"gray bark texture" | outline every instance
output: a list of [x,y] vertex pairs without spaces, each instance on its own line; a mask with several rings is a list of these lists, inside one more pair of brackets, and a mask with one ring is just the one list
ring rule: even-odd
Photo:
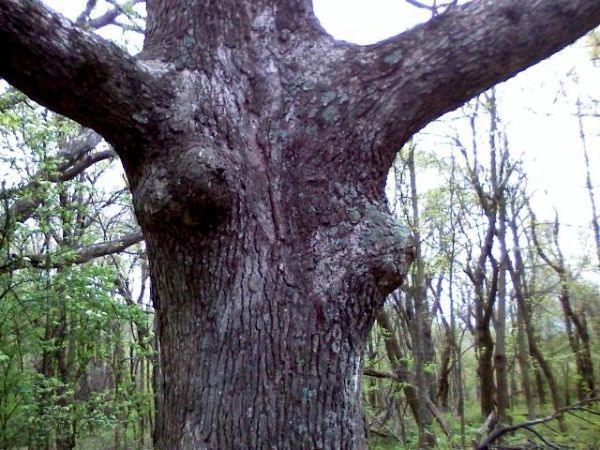
[[360,46],[335,41],[318,25],[309,0],[223,0],[211,3],[188,0],[148,0],[146,38],[143,52],[135,57],[54,13],[35,0],[0,0],[0,76],[36,101],[97,131],[112,145],[123,162],[133,196],[136,214],[147,243],[160,349],[160,378],[155,445],[158,449],[364,449],[366,445],[361,408],[361,357],[367,334],[386,295],[402,283],[413,251],[407,231],[389,214],[384,194],[385,177],[397,150],[421,127],[486,89],[559,50],[600,23],[599,0],[479,0],[453,8],[433,20],[376,45]]

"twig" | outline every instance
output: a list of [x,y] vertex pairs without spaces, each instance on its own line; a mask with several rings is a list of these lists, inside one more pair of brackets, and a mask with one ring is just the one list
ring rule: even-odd
[[[480,445],[476,447],[476,450],[489,450],[491,444],[503,435],[523,428],[533,432],[543,440],[538,434],[539,433],[533,431],[531,427],[540,424],[544,424],[553,420],[557,419],[566,413],[570,413],[572,411],[581,409],[583,406],[595,403],[600,401],[600,398],[595,397],[586,399],[572,405],[561,408],[552,415],[516,424],[498,428],[487,437]],[[544,441],[548,446],[548,443]]]
[[533,428],[529,426],[522,427],[534,434],[545,444],[549,447],[553,449],[559,450],[561,449],[557,446],[556,446],[548,441],[538,432]]
[[568,411],[568,413],[578,419],[588,423],[595,427],[599,427],[598,423],[591,421],[588,419],[580,416],[572,411]]

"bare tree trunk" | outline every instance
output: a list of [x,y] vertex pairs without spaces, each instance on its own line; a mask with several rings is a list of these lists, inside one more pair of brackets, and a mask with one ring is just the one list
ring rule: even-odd
[[[111,365],[114,384],[114,399],[119,402],[123,400],[123,388],[125,369],[124,367],[125,355],[121,325],[117,320],[112,325],[112,331],[114,338],[114,344],[112,351]],[[126,422],[124,415],[127,412],[123,410],[116,414],[118,420],[113,432],[114,450],[121,450],[123,438],[125,434],[123,428],[122,424]]]
[[479,378],[481,390],[480,395],[480,405],[482,417],[488,417],[491,413],[495,411],[495,395],[496,387],[494,382],[493,351],[494,343],[489,324],[484,318],[485,314],[479,313],[481,318],[476,325],[476,344],[479,350],[477,369],[477,374]]
[[438,405],[444,410],[448,410],[449,406],[450,380],[450,376],[452,373],[451,362],[451,358],[453,350],[450,330],[445,330],[444,346],[440,355],[440,365],[439,370],[437,396],[436,394]]
[[[436,398],[440,407],[444,410],[449,410],[450,382],[450,377],[454,368],[452,359],[456,344],[452,331],[452,326],[445,317],[442,306],[442,286],[444,274],[440,272],[435,288],[430,284],[430,288],[434,301],[434,305],[432,311],[432,316],[439,312],[439,320],[441,323],[443,331],[443,339],[444,345],[440,355],[440,359]],[[451,309],[453,306],[453,299],[451,299]]]
[[[542,406],[546,404],[546,396],[545,394],[543,372],[536,364],[535,371],[536,393],[538,398],[539,404]],[[530,350],[530,354],[533,356]]]
[[523,391],[524,398],[527,409],[528,420],[534,418],[536,414],[535,404],[532,389],[530,374],[529,353],[527,345],[527,339],[525,330],[526,324],[525,326],[524,312],[519,302],[517,302],[516,322],[517,334],[517,360],[521,377],[521,384]]
[[[365,437],[360,394],[362,373],[361,355],[371,323],[364,313],[354,322],[330,300],[305,303],[304,298],[313,294],[298,288],[291,272],[267,274],[268,260],[276,255],[265,247],[268,238],[255,228],[250,228],[248,238],[230,240],[239,248],[226,247],[203,245],[182,247],[178,241],[167,252],[156,254],[158,245],[150,233],[147,238],[150,259],[165,258],[165,263],[156,267],[205,268],[206,276],[197,278],[192,286],[183,286],[164,273],[153,273],[160,284],[154,288],[155,303],[158,307],[162,385],[158,390],[164,394],[158,404],[157,448],[198,448],[198,444],[209,438],[214,448],[234,448],[238,445],[248,448],[260,448],[260,442],[289,443],[278,448],[332,448],[338,445],[340,435],[351,447],[362,447]],[[214,275],[217,268],[203,264],[204,252],[223,254],[222,266],[232,268],[217,282]],[[190,315],[183,302],[163,304],[160,295],[167,289],[197,313]],[[373,303],[366,299],[353,303],[349,294],[339,290],[337,299],[345,298],[358,310]],[[232,419],[215,428],[213,413],[216,409]],[[190,357],[202,376],[190,378],[187,369]],[[245,252],[252,252],[261,263],[246,266]],[[204,304],[203,298],[219,299],[212,306]],[[175,424],[184,424],[180,434],[174,434]],[[166,236],[160,234],[160,249],[165,247]],[[239,236],[238,225],[230,231]],[[336,325],[324,327],[325,321]],[[236,298],[227,298],[236,291]],[[248,434],[244,430],[255,430]]]
[[[543,355],[537,344],[537,338],[534,331],[532,318],[526,301],[529,297],[526,287],[524,270],[525,270],[521,254],[519,231],[517,223],[517,215],[519,210],[513,200],[512,207],[512,216],[508,222],[511,230],[514,244],[514,248],[513,253],[515,261],[514,265],[509,258],[509,270],[516,296],[518,313],[522,317],[522,321],[527,339],[529,354],[534,358],[545,377],[548,384],[555,412],[560,410],[564,405],[562,401],[552,368]],[[540,375],[539,370],[536,370],[536,380],[538,396],[541,405],[545,404],[545,398],[543,384]],[[562,431],[566,431],[566,425],[561,415],[558,420]]]
[[435,445],[435,439],[428,429],[432,420],[428,404],[433,379],[432,374],[428,375],[425,369],[426,364],[433,362],[433,344],[431,338],[431,322],[429,316],[429,310],[426,292],[427,286],[424,258],[422,252],[418,198],[416,179],[415,150],[414,145],[409,145],[406,163],[406,169],[409,173],[411,214],[409,220],[415,245],[415,257],[407,299],[412,304],[414,312],[414,319],[410,325],[414,360],[415,378],[419,400],[420,415],[419,432],[419,447],[427,448]]
[[448,294],[450,302],[450,327],[451,339],[453,347],[452,358],[453,363],[456,367],[454,379],[454,387],[456,402],[456,407],[460,420],[461,442],[462,448],[466,448],[464,398],[462,367],[462,356],[461,347],[462,337],[460,342],[457,337],[456,311],[455,307],[454,284],[454,268],[456,260],[456,224],[458,221],[454,213],[454,207],[456,196],[456,161],[453,154],[451,160],[450,191],[450,202],[448,214],[449,214],[451,231],[451,242],[449,254],[449,271]]
[[[473,161],[470,160],[466,147],[459,143],[459,148],[465,160],[470,184],[479,201],[479,207],[487,222],[484,235],[481,240],[479,251],[476,261],[469,250],[467,265],[465,271],[473,286],[474,294],[475,310],[474,314],[475,322],[474,328],[477,359],[477,371],[480,387],[480,406],[482,417],[487,419],[495,409],[495,399],[496,387],[494,373],[494,342],[491,331],[492,322],[495,304],[497,299],[500,268],[492,252],[496,235],[498,231],[497,225],[498,217],[498,200],[494,192],[489,193],[483,188],[489,180],[480,180],[480,167],[477,156],[478,151],[475,137],[477,136],[476,115],[472,114],[470,118],[471,131],[473,135]],[[498,183],[497,176],[494,143],[490,148],[490,173],[492,177],[491,184]],[[483,102],[477,102],[476,107],[485,106]],[[492,273],[488,273],[488,262]]]
[[496,325],[496,342],[494,358],[494,363],[496,375],[496,384],[495,401],[499,424],[500,423],[504,424],[508,422],[507,410],[508,408],[508,385],[507,366],[506,347],[505,343],[506,339],[506,280],[505,259],[503,259],[499,271],[499,281],[497,314]]
[[495,90],[493,88],[487,98],[487,106],[490,117],[490,126],[489,141],[490,149],[491,187],[498,214],[498,221],[496,235],[500,250],[500,260],[498,270],[498,287],[496,303],[496,319],[495,323],[496,339],[494,362],[496,377],[496,391],[495,395],[496,411],[499,424],[508,423],[507,411],[508,407],[508,385],[506,347],[506,273],[507,267],[506,222],[507,216],[506,207],[507,199],[506,188],[511,173],[508,144],[504,135],[499,129],[500,120],[498,114]]

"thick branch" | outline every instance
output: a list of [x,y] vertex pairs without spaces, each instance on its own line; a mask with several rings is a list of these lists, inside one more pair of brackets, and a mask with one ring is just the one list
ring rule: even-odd
[[152,115],[150,111],[151,100],[156,93],[155,79],[137,63],[135,59],[113,44],[91,33],[81,29],[35,0],[0,0],[0,75],[10,83],[41,104],[96,130],[112,143],[119,143],[130,149],[143,136]]
[[372,122],[385,124],[389,145],[387,151],[393,152],[412,135],[425,125],[442,114],[456,108],[472,97],[547,57],[573,42],[600,23],[600,2],[596,0],[475,0],[462,6],[450,8],[447,12],[423,24],[384,42],[350,53],[345,68],[341,69],[348,81],[360,79],[363,86],[368,86],[369,96],[379,92],[378,108],[370,110],[380,117],[371,117]]
[[81,26],[88,20],[90,15],[97,4],[97,0],[88,0],[85,7],[83,12],[77,17],[76,22],[75,20],[76,25]]
[[[249,37],[254,33],[252,45],[256,44],[256,40],[268,39],[262,44],[266,45],[271,38],[284,30],[295,35],[308,33],[312,35],[318,27],[313,11],[312,0],[255,0],[251,1],[225,0],[210,2],[191,2],[187,0],[153,0],[146,3],[147,14],[146,35],[143,54],[154,59],[178,59],[183,54],[188,56],[185,63],[196,67],[208,67],[213,64],[213,55],[217,54],[222,45],[246,46]],[[193,37],[195,41],[203,44],[191,52],[183,43]],[[269,23],[268,33],[260,33],[263,24]],[[261,15],[270,10],[266,17]]]
[[396,374],[391,372],[383,371],[376,369],[367,367],[363,369],[363,374],[370,377],[382,379],[390,379],[398,382],[402,382],[401,377]]
[[73,249],[67,249],[62,252],[50,255],[38,254],[20,257],[16,256],[5,264],[0,267],[0,273],[5,273],[14,270],[30,266],[44,268],[56,268],[85,263],[99,257],[105,256],[121,252],[133,245],[142,241],[143,237],[142,232],[138,231],[133,233],[126,235],[116,240],[94,244]]

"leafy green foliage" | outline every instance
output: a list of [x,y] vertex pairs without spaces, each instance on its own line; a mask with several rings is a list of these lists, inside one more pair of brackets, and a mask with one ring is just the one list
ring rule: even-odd
[[[119,295],[118,282],[133,261],[115,257],[80,265],[69,265],[76,248],[107,239],[128,229],[127,199],[118,187],[107,190],[101,179],[108,165],[101,164],[68,182],[46,181],[59,178],[61,160],[55,157],[61,145],[80,132],[75,125],[32,104],[16,92],[10,91],[0,97],[0,169],[8,172],[11,185],[2,185],[0,213],[0,390],[0,448],[45,448],[54,441],[75,443],[115,429],[131,429],[147,436],[152,415],[153,401],[149,380],[152,349],[151,317],[137,305]],[[30,202],[32,210],[22,217],[14,216],[13,206]],[[37,257],[40,264],[27,264],[29,255]],[[10,268],[13,261],[26,262],[18,269]]]

